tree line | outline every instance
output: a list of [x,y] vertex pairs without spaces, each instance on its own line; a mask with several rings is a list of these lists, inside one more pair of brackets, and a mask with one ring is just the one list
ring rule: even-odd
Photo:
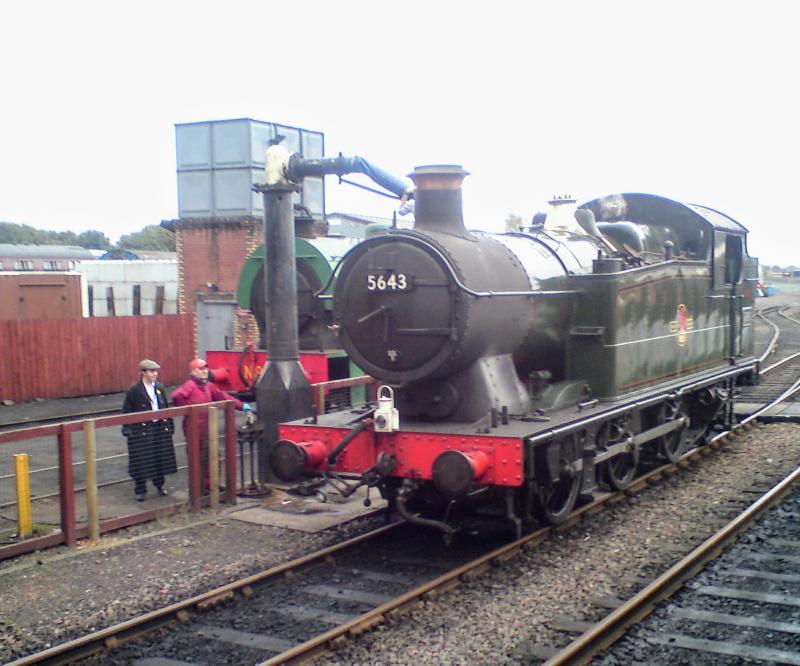
[[43,245],[68,245],[82,247],[88,249],[107,250],[118,249],[164,251],[175,251],[175,234],[157,225],[148,225],[139,231],[121,236],[117,243],[113,244],[103,232],[96,230],[88,230],[83,232],[43,230],[27,225],[0,221],[0,243]]

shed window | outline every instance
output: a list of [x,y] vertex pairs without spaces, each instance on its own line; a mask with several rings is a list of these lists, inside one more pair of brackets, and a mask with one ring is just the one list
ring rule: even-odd
[[33,262],[28,260],[19,260],[14,262],[14,270],[20,271],[29,270],[33,270]]
[[156,286],[155,310],[154,314],[159,315],[163,314],[164,310],[165,288],[163,285]]
[[106,290],[107,312],[108,316],[115,316],[115,305],[113,287],[109,286]]
[[141,315],[141,285],[133,285],[132,315]]

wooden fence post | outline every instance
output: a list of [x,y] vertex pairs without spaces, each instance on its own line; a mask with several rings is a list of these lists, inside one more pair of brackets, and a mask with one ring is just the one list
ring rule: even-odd
[[187,432],[187,455],[190,504],[193,510],[198,511],[201,509],[201,472],[200,449],[198,421],[198,408],[191,408],[186,418],[188,419]]
[[215,512],[219,509],[219,451],[218,440],[219,418],[219,410],[215,405],[208,408],[209,413],[208,422],[208,475],[210,486],[210,509]]
[[235,407],[233,402],[228,402],[225,406],[225,450],[226,464],[225,469],[226,501],[231,504],[235,504],[237,495],[237,446],[236,414]]
[[60,429],[58,437],[59,457],[60,512],[61,528],[65,544],[70,547],[74,547],[77,543],[77,535],[75,515],[74,474],[72,463],[72,434],[65,423]]
[[90,420],[84,423],[84,457],[86,474],[85,478],[87,513],[88,533],[90,542],[94,543],[98,541],[100,535],[98,501],[97,474],[95,422]]

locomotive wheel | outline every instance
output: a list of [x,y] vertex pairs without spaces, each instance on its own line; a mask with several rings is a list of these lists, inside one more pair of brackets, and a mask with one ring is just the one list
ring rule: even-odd
[[[603,476],[611,488],[620,491],[625,489],[634,479],[639,460],[639,451],[636,447],[630,451],[617,455],[606,462],[603,466]],[[601,447],[618,443],[625,440],[630,434],[624,421],[614,421],[603,425],[597,436],[598,441]]]
[[[660,454],[664,456],[669,462],[674,463],[683,455],[687,448],[687,428],[684,426],[662,437],[657,440]],[[681,418],[686,416],[686,411],[682,403],[670,401],[664,405],[662,418],[660,422],[663,423]]]
[[559,478],[540,487],[535,499],[534,507],[537,517],[550,524],[559,524],[564,522],[573,510],[579,495],[582,481],[582,476],[573,463],[581,457],[577,438],[573,435],[560,440],[559,465]]

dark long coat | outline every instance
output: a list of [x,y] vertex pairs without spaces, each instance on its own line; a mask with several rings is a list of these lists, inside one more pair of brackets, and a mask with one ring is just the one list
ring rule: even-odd
[[[172,437],[174,430],[174,423],[172,418],[153,421],[146,421],[142,423],[127,424],[122,427],[123,435],[127,438],[129,458],[128,469],[130,476],[134,479],[150,479],[177,472],[177,465]],[[123,413],[152,411],[151,401],[141,380],[127,390],[123,406]],[[156,382],[155,386],[159,409],[166,409],[169,404],[164,386]]]

